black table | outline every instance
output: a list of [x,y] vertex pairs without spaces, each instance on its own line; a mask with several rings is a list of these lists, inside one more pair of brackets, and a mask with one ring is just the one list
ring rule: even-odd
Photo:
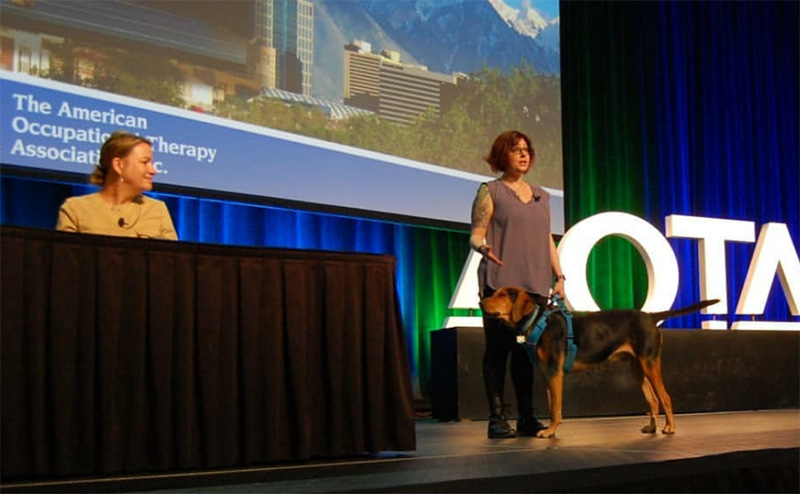
[[4,479],[91,475],[231,467],[415,449],[413,401],[408,358],[396,295],[394,257],[319,251],[238,247],[86,235],[0,226],[2,390],[2,475]]

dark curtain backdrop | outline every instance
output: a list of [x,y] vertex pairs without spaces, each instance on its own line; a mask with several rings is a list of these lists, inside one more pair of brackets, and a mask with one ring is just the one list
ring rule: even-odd
[[[664,233],[664,217],[674,214],[755,221],[757,234],[764,222],[787,223],[797,250],[800,231],[799,125],[798,24],[800,3],[723,1],[681,2],[625,2],[569,1],[561,3],[562,79],[567,218],[568,225],[602,211],[620,210],[644,217]],[[602,242],[594,251],[589,268],[590,285],[601,307],[640,307],[647,292],[646,271],[638,253],[626,241],[614,238]],[[681,278],[676,305],[687,305],[699,299],[697,240],[670,239],[680,264]],[[730,243],[726,244],[728,283],[728,314],[734,312],[756,244]],[[774,281],[764,320],[793,320],[779,282]],[[664,327],[699,327],[698,315],[667,320]]]

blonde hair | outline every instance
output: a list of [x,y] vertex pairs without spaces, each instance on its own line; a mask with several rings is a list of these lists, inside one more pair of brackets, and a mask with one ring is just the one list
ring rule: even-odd
[[114,158],[123,158],[127,156],[133,148],[139,144],[144,143],[152,146],[152,141],[131,132],[119,130],[112,133],[103,144],[101,148],[99,162],[93,171],[90,176],[90,183],[97,185],[104,185],[111,169],[111,163]]

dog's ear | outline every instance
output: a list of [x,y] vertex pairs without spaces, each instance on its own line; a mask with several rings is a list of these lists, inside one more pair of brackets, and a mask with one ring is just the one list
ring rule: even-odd
[[512,305],[511,316],[511,322],[516,323],[522,320],[526,316],[533,312],[535,307],[535,303],[527,293],[521,290],[520,289],[516,295],[516,299]]

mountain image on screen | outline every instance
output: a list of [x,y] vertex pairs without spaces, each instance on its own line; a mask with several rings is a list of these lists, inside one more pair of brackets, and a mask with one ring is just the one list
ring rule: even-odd
[[315,75],[315,86],[320,85],[318,96],[338,97],[342,86],[342,46],[355,39],[363,40],[380,49],[397,50],[405,62],[427,66],[428,70],[443,73],[460,72],[469,74],[478,71],[485,66],[506,72],[526,61],[539,74],[560,75],[559,32],[558,19],[548,21],[528,3],[521,10],[510,7],[501,0],[480,1],[470,0],[421,0],[417,1],[395,0],[371,1],[323,0],[316,3],[315,23],[316,49],[315,64],[320,70]]
[[[337,198],[320,199],[332,192],[309,192],[275,184],[289,179],[276,171],[299,167],[297,149],[318,150],[310,153],[331,168],[330,152],[342,166],[336,177],[345,177],[362,158],[375,165],[372,180],[386,180],[385,187],[393,191],[395,172],[431,186],[430,213],[404,210],[398,214],[463,220],[460,204],[469,203],[473,184],[493,178],[484,157],[497,134],[513,128],[530,136],[535,150],[535,166],[525,179],[558,192],[563,190],[559,27],[558,2],[553,0],[119,0],[0,0],[3,53],[0,68],[26,85],[31,78],[39,80],[47,98],[66,99],[81,112],[96,104],[100,115],[164,122],[179,118],[266,136],[259,157],[258,181],[236,178],[245,165],[231,159],[240,146],[225,151],[230,142],[202,142],[183,125],[155,128],[128,128],[154,137],[168,166],[159,182],[201,188],[220,188],[221,179],[211,179],[215,170],[228,170],[231,192],[271,196],[365,210],[395,210],[382,204],[387,194],[356,202],[344,191],[356,181],[342,178]],[[77,121],[60,112],[36,117],[54,120],[46,124],[79,130],[77,139],[26,133],[22,125],[6,128],[3,139],[15,143],[10,165],[85,173],[98,144],[81,136],[102,135],[120,126]],[[8,118],[31,118],[30,109],[43,102],[44,94],[7,94],[14,111]],[[208,178],[188,159],[200,147],[217,151]],[[459,196],[440,205],[441,180],[453,185]],[[144,113],[139,101],[165,105],[168,109],[152,107]],[[265,151],[269,145],[282,149]]]

